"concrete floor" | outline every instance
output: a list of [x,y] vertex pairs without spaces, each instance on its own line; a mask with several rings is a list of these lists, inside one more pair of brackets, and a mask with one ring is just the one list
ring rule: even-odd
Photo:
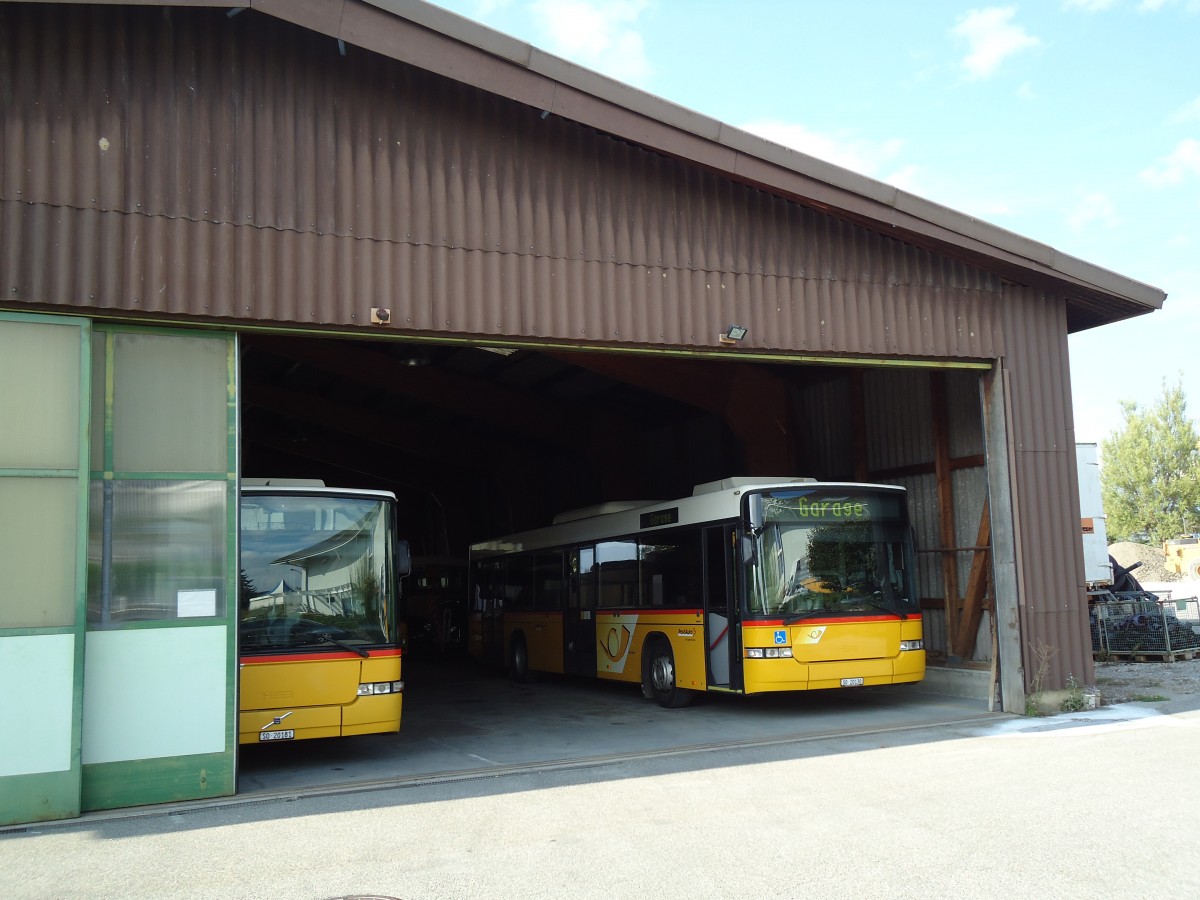
[[256,798],[464,778],[522,770],[542,770],[629,758],[710,751],[737,746],[754,746],[993,719],[984,700],[932,692],[929,685],[855,689],[747,697],[710,694],[688,708],[669,711],[642,697],[638,686],[551,675],[529,685],[512,683],[499,672],[479,667],[473,660],[411,659],[405,666],[406,690],[400,734],[242,747],[239,758],[239,794]]

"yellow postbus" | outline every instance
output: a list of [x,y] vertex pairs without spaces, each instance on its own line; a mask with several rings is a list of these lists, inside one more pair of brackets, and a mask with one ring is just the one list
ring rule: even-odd
[[398,607],[401,579],[410,569],[409,545],[396,537],[395,495],[384,491],[327,488],[318,481],[244,480],[240,491],[239,684],[239,743],[246,744],[399,731],[402,701],[402,647]]
[[904,488],[882,485],[817,482],[811,479],[732,478],[696,486],[691,496],[667,502],[611,503],[558,516],[550,527],[478,543],[470,547],[468,649],[478,660],[504,663],[513,679],[528,680],[539,672],[576,674],[641,684],[644,695],[668,707],[687,705],[700,691],[720,691],[746,694],[916,682],[924,677],[925,657],[913,546]]

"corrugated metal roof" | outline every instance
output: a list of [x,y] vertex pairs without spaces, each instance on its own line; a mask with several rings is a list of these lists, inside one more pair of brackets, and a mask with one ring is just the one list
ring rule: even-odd
[[[1068,323],[1075,330],[1160,308],[1166,296],[1162,291],[1062,253],[1050,247],[837,166],[768,141],[553,56],[530,45],[419,0],[249,0],[251,8],[482,89],[596,128],[766,189],[781,196],[796,199],[979,264],[990,259],[992,268],[1016,280],[1051,281],[1070,299]],[[139,5],[229,7],[227,3],[141,0]]]
[[[1012,262],[1078,286],[1089,316],[1115,312],[1100,299],[1105,294],[1149,309],[1161,307],[1166,295],[1161,290],[1073,257],[1025,237],[838,166],[769,141],[548,54],[532,46],[420,0],[364,0],[368,4],[572,90],[551,92],[549,103],[543,85],[499,79],[472,83],[579,121],[594,124],[620,136],[718,168],[731,175],[754,179],[768,189],[774,187],[789,195],[806,196],[786,174],[797,175],[845,193],[840,199],[813,190],[811,199],[853,212],[856,206],[866,219],[976,252],[982,249]],[[732,152],[724,154],[716,148],[694,150],[694,158],[675,140],[654,141],[658,133],[633,117],[617,126],[610,115],[597,122],[585,115],[589,105],[570,96],[574,91]],[[338,37],[349,31],[363,37],[365,29],[355,21],[359,15],[376,26],[387,24],[347,2]],[[437,59],[412,62],[460,77],[471,67],[443,55],[449,48],[442,45]],[[398,42],[379,37],[379,43],[393,49]],[[258,4],[256,8],[272,10],[276,4]]]
[[181,11],[93,10],[65,19],[0,9],[6,20],[5,166],[0,181],[3,294],[27,303],[348,328],[369,327],[371,307],[389,307],[394,331],[719,349],[718,333],[732,321],[750,327],[740,350],[978,360],[1003,354],[998,315],[1004,285],[999,277],[639,146],[371,53],[341,57],[327,38],[267,18]]

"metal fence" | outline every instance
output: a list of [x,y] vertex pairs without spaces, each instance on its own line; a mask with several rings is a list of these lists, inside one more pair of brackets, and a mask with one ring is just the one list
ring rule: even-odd
[[1089,594],[1089,609],[1093,653],[1101,658],[1154,659],[1164,660],[1191,659],[1200,655],[1200,600],[1195,597],[1174,599],[1168,594],[1156,594],[1145,591],[1125,593],[1099,591]]

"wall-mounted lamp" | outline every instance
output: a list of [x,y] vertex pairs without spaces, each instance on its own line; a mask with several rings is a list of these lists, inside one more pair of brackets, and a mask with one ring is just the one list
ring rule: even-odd
[[719,335],[718,339],[721,344],[736,344],[746,337],[748,330],[746,327],[737,325],[730,325],[726,332]]
[[373,307],[371,310],[371,323],[379,325],[390,325],[391,317],[390,309],[384,308],[377,308]]

